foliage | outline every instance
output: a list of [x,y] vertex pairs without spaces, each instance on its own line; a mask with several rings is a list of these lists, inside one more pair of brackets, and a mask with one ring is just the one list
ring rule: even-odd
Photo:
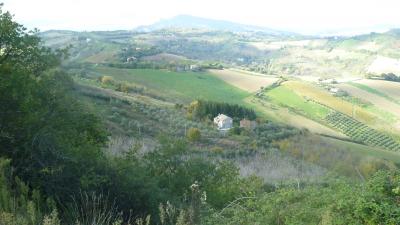
[[55,68],[64,56],[61,52],[56,52],[41,46],[40,39],[30,33],[26,33],[25,28],[12,21],[12,17],[7,13],[1,13],[0,20],[0,39],[5,52],[0,61],[0,144],[1,148],[0,156],[11,159],[11,166],[13,170],[13,175],[28,183],[30,188],[36,189],[46,196],[56,199],[60,202],[67,203],[69,196],[77,192],[80,188],[89,189],[101,183],[101,175],[94,172],[102,158],[103,154],[101,150],[107,139],[106,133],[97,117],[90,113],[69,94],[74,88],[73,82],[66,73]]
[[109,76],[102,76],[101,79],[100,78],[102,84],[107,85],[113,84],[114,80],[113,77]]
[[201,133],[199,129],[195,128],[190,128],[187,133],[187,137],[189,141],[194,142],[199,141],[201,137]]
[[389,73],[385,74],[386,73],[382,74],[381,73],[381,77],[385,80],[397,82],[400,82],[400,77],[393,73]]
[[222,211],[218,211],[209,218],[206,224],[377,224],[397,224],[400,220],[398,203],[399,197],[398,193],[400,176],[398,172],[378,172],[374,177],[365,184],[359,185],[339,180],[331,180],[323,185],[312,185],[299,190],[290,188],[283,188],[274,192],[261,194],[255,198],[241,200]]
[[[10,161],[0,157],[0,224],[9,225],[34,225],[38,224],[49,225],[59,225],[59,220],[56,208],[54,203],[51,199],[45,200],[37,190],[32,190],[22,181],[17,177],[12,177],[12,169],[10,166]],[[49,213],[49,215],[45,214]]]
[[261,123],[254,129],[254,133],[255,133],[257,137],[256,139],[256,143],[258,146],[269,147],[273,142],[288,138],[294,136],[301,134],[302,131],[286,125],[277,123],[269,122],[265,122],[267,123]]

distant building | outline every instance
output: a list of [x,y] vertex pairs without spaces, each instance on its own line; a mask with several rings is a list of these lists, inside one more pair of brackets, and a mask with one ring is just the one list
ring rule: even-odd
[[337,88],[330,88],[329,91],[334,94],[338,93],[339,91],[339,89]]
[[247,119],[242,119],[240,122],[240,127],[248,130],[252,130],[256,128],[257,124],[256,121],[252,121]]
[[201,68],[197,65],[190,65],[190,70],[193,71],[199,71],[200,69]]
[[182,72],[186,71],[185,66],[176,66],[176,72]]
[[334,84],[339,83],[334,79],[328,79],[322,80],[323,79],[319,80],[319,83],[324,84]]
[[137,60],[137,58],[133,56],[132,57],[128,57],[126,60],[127,63],[133,62]]
[[214,122],[217,126],[219,130],[228,130],[232,128],[233,126],[233,119],[230,117],[223,114],[219,114],[218,116],[214,118]]

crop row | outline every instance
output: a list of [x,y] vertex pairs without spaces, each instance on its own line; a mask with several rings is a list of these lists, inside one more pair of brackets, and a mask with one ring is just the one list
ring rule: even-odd
[[363,123],[356,120],[351,117],[337,111],[333,111],[327,115],[325,119],[328,124],[335,128],[339,130],[354,140],[360,142],[373,146],[375,146],[394,151],[400,151],[400,143],[390,136],[384,133],[377,130],[371,128]]

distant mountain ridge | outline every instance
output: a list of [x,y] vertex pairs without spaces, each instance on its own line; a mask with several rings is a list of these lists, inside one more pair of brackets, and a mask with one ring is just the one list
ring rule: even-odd
[[146,26],[139,26],[134,30],[144,32],[149,32],[157,30],[173,28],[194,28],[201,29],[218,30],[222,30],[234,32],[262,32],[267,34],[276,35],[296,35],[295,33],[291,32],[277,30],[264,27],[250,25],[246,25],[224,20],[218,20],[192,16],[188,15],[179,15],[168,19],[164,19],[157,22],[153,24]]

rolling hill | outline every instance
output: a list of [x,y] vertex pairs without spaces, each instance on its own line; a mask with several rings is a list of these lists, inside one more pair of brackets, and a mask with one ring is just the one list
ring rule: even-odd
[[175,28],[182,29],[193,29],[216,30],[222,31],[241,32],[261,32],[266,34],[279,36],[298,35],[292,32],[281,31],[263,27],[249,25],[245,25],[228,21],[211,19],[204,18],[187,15],[180,15],[167,19],[161,20],[151,25],[145,26],[141,26],[135,29],[137,31],[144,32],[148,32],[166,29],[171,29]]

